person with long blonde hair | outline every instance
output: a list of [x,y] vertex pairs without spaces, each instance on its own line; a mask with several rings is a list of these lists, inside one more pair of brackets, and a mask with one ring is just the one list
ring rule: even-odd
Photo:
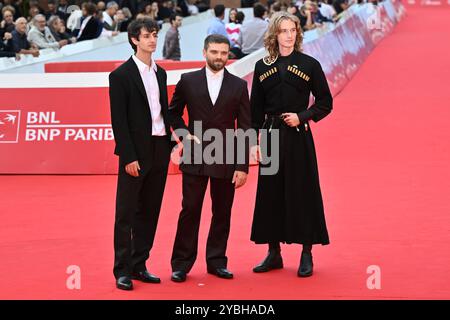
[[[328,245],[329,239],[325,219],[317,165],[316,154],[310,125],[310,121],[318,122],[331,112],[333,101],[325,75],[319,62],[311,56],[302,53],[303,35],[298,17],[286,12],[277,12],[271,18],[264,42],[268,55],[256,63],[254,73],[251,96],[252,127],[260,132],[259,144],[252,155],[260,164],[257,191],[251,235],[251,240],[258,244],[269,244],[268,256],[252,270],[256,272],[265,272],[283,267],[280,243],[296,243],[303,245],[297,276],[305,278],[313,274],[312,245],[317,244]],[[279,167],[275,174],[265,174],[264,169],[268,164],[263,161],[269,153],[271,158],[278,157]],[[310,93],[314,95],[314,104],[308,108]]]

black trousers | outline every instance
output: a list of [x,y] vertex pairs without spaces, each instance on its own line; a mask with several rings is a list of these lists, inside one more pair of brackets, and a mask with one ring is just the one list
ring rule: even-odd
[[182,192],[183,192],[182,209],[179,217],[177,231],[171,260],[172,270],[189,272],[194,264],[197,256],[199,226],[203,202],[208,182],[210,179],[210,191],[212,203],[212,218],[207,242],[206,253],[206,258],[207,266],[211,268],[219,268],[227,266],[226,248],[230,229],[230,225],[231,211],[234,198],[235,188],[230,179],[223,179],[198,175],[194,175],[183,173]]
[[125,164],[119,159],[119,169],[116,200],[116,207],[114,233],[114,244],[115,256],[113,273],[116,278],[123,276],[131,276],[132,273],[146,270],[146,261],[149,257],[149,253],[152,248],[160,211],[166,180],[170,155],[170,144],[167,137],[152,136],[151,145],[151,159],[139,161],[141,169],[138,177],[133,177],[125,172]]

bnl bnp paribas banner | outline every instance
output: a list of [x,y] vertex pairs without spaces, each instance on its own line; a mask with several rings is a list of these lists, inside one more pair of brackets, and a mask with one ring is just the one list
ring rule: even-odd
[[0,109],[0,173],[65,174],[77,173],[84,174],[93,174],[116,173],[117,159],[113,154],[114,146],[114,138],[111,124],[107,88],[59,89],[61,88],[45,89],[38,88],[28,89],[0,89],[0,96],[1,101],[14,101],[18,103],[13,107]]

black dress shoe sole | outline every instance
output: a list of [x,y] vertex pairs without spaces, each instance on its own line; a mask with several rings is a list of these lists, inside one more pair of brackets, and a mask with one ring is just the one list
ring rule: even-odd
[[233,279],[234,276],[232,274],[228,276],[224,275],[221,275],[215,272],[211,271],[208,271],[206,272],[212,275],[216,276],[223,279]]
[[153,283],[158,284],[156,283],[161,283],[161,280],[159,279],[155,279],[153,280],[142,278],[138,276],[132,276],[133,281],[134,280],[136,280],[146,283]]
[[133,286],[131,286],[133,285],[129,286],[124,285],[116,284],[116,287],[121,290],[129,291],[133,290]]
[[263,268],[259,269],[255,268],[254,267],[253,272],[258,273],[263,273],[268,272],[272,270],[281,269],[284,267],[283,264],[280,264],[266,268]]
[[311,273],[300,273],[296,274],[299,275],[297,276],[302,278],[311,277],[313,274],[313,272],[309,272]]
[[181,282],[185,282],[186,280],[186,278],[177,278],[171,277],[171,281],[181,283]]

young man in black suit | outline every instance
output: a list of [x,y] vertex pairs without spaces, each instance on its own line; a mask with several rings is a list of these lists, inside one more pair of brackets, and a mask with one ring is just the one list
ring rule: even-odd
[[89,2],[85,2],[82,6],[82,19],[80,27],[76,36],[77,38],[77,42],[94,39],[98,38],[101,32],[102,26],[96,16],[97,12],[97,9],[95,4]]
[[[228,280],[234,276],[227,268],[226,248],[230,229],[230,219],[235,189],[245,184],[248,170],[248,143],[242,148],[235,149],[235,154],[230,157],[230,149],[226,148],[226,144],[234,141],[227,141],[227,130],[232,133],[231,140],[236,139],[244,132],[251,127],[249,100],[247,82],[229,73],[225,68],[230,48],[229,40],[223,36],[214,34],[206,37],[203,52],[207,62],[205,67],[198,71],[183,74],[176,87],[169,109],[170,122],[177,135],[183,137],[183,161],[180,166],[183,176],[182,188],[183,192],[182,210],[180,214],[171,262],[172,266],[172,281],[183,282],[194,263],[197,255],[198,235],[201,211],[206,188],[209,180],[212,202],[212,219],[206,248],[207,272]],[[201,141],[204,134],[207,129],[215,129],[224,139],[223,149],[215,151],[223,156],[216,162],[211,162],[202,157],[198,164],[190,150],[195,150],[195,144],[199,144],[203,155],[212,145],[207,141]],[[189,125],[185,124],[182,116],[186,105],[189,116]],[[243,161],[236,161],[236,151],[244,154]],[[201,132],[196,133],[195,125],[202,124]],[[181,133],[175,129],[184,129],[185,134]],[[237,128],[245,131],[235,131],[237,121]],[[186,161],[194,159],[194,164]]]
[[112,124],[116,145],[115,152],[119,157],[119,165],[114,236],[114,247],[115,251],[114,274],[118,289],[129,290],[133,288],[131,278],[150,283],[159,283],[160,279],[147,271],[146,262],[153,244],[165,186],[171,148],[169,124],[167,120],[168,104],[166,83],[167,77],[165,70],[156,64],[152,57],[156,49],[158,28],[157,23],[149,19],[138,19],[130,24],[128,31],[129,41],[135,52],[131,58],[111,73],[109,77],[110,85],[109,93],[110,97]]

